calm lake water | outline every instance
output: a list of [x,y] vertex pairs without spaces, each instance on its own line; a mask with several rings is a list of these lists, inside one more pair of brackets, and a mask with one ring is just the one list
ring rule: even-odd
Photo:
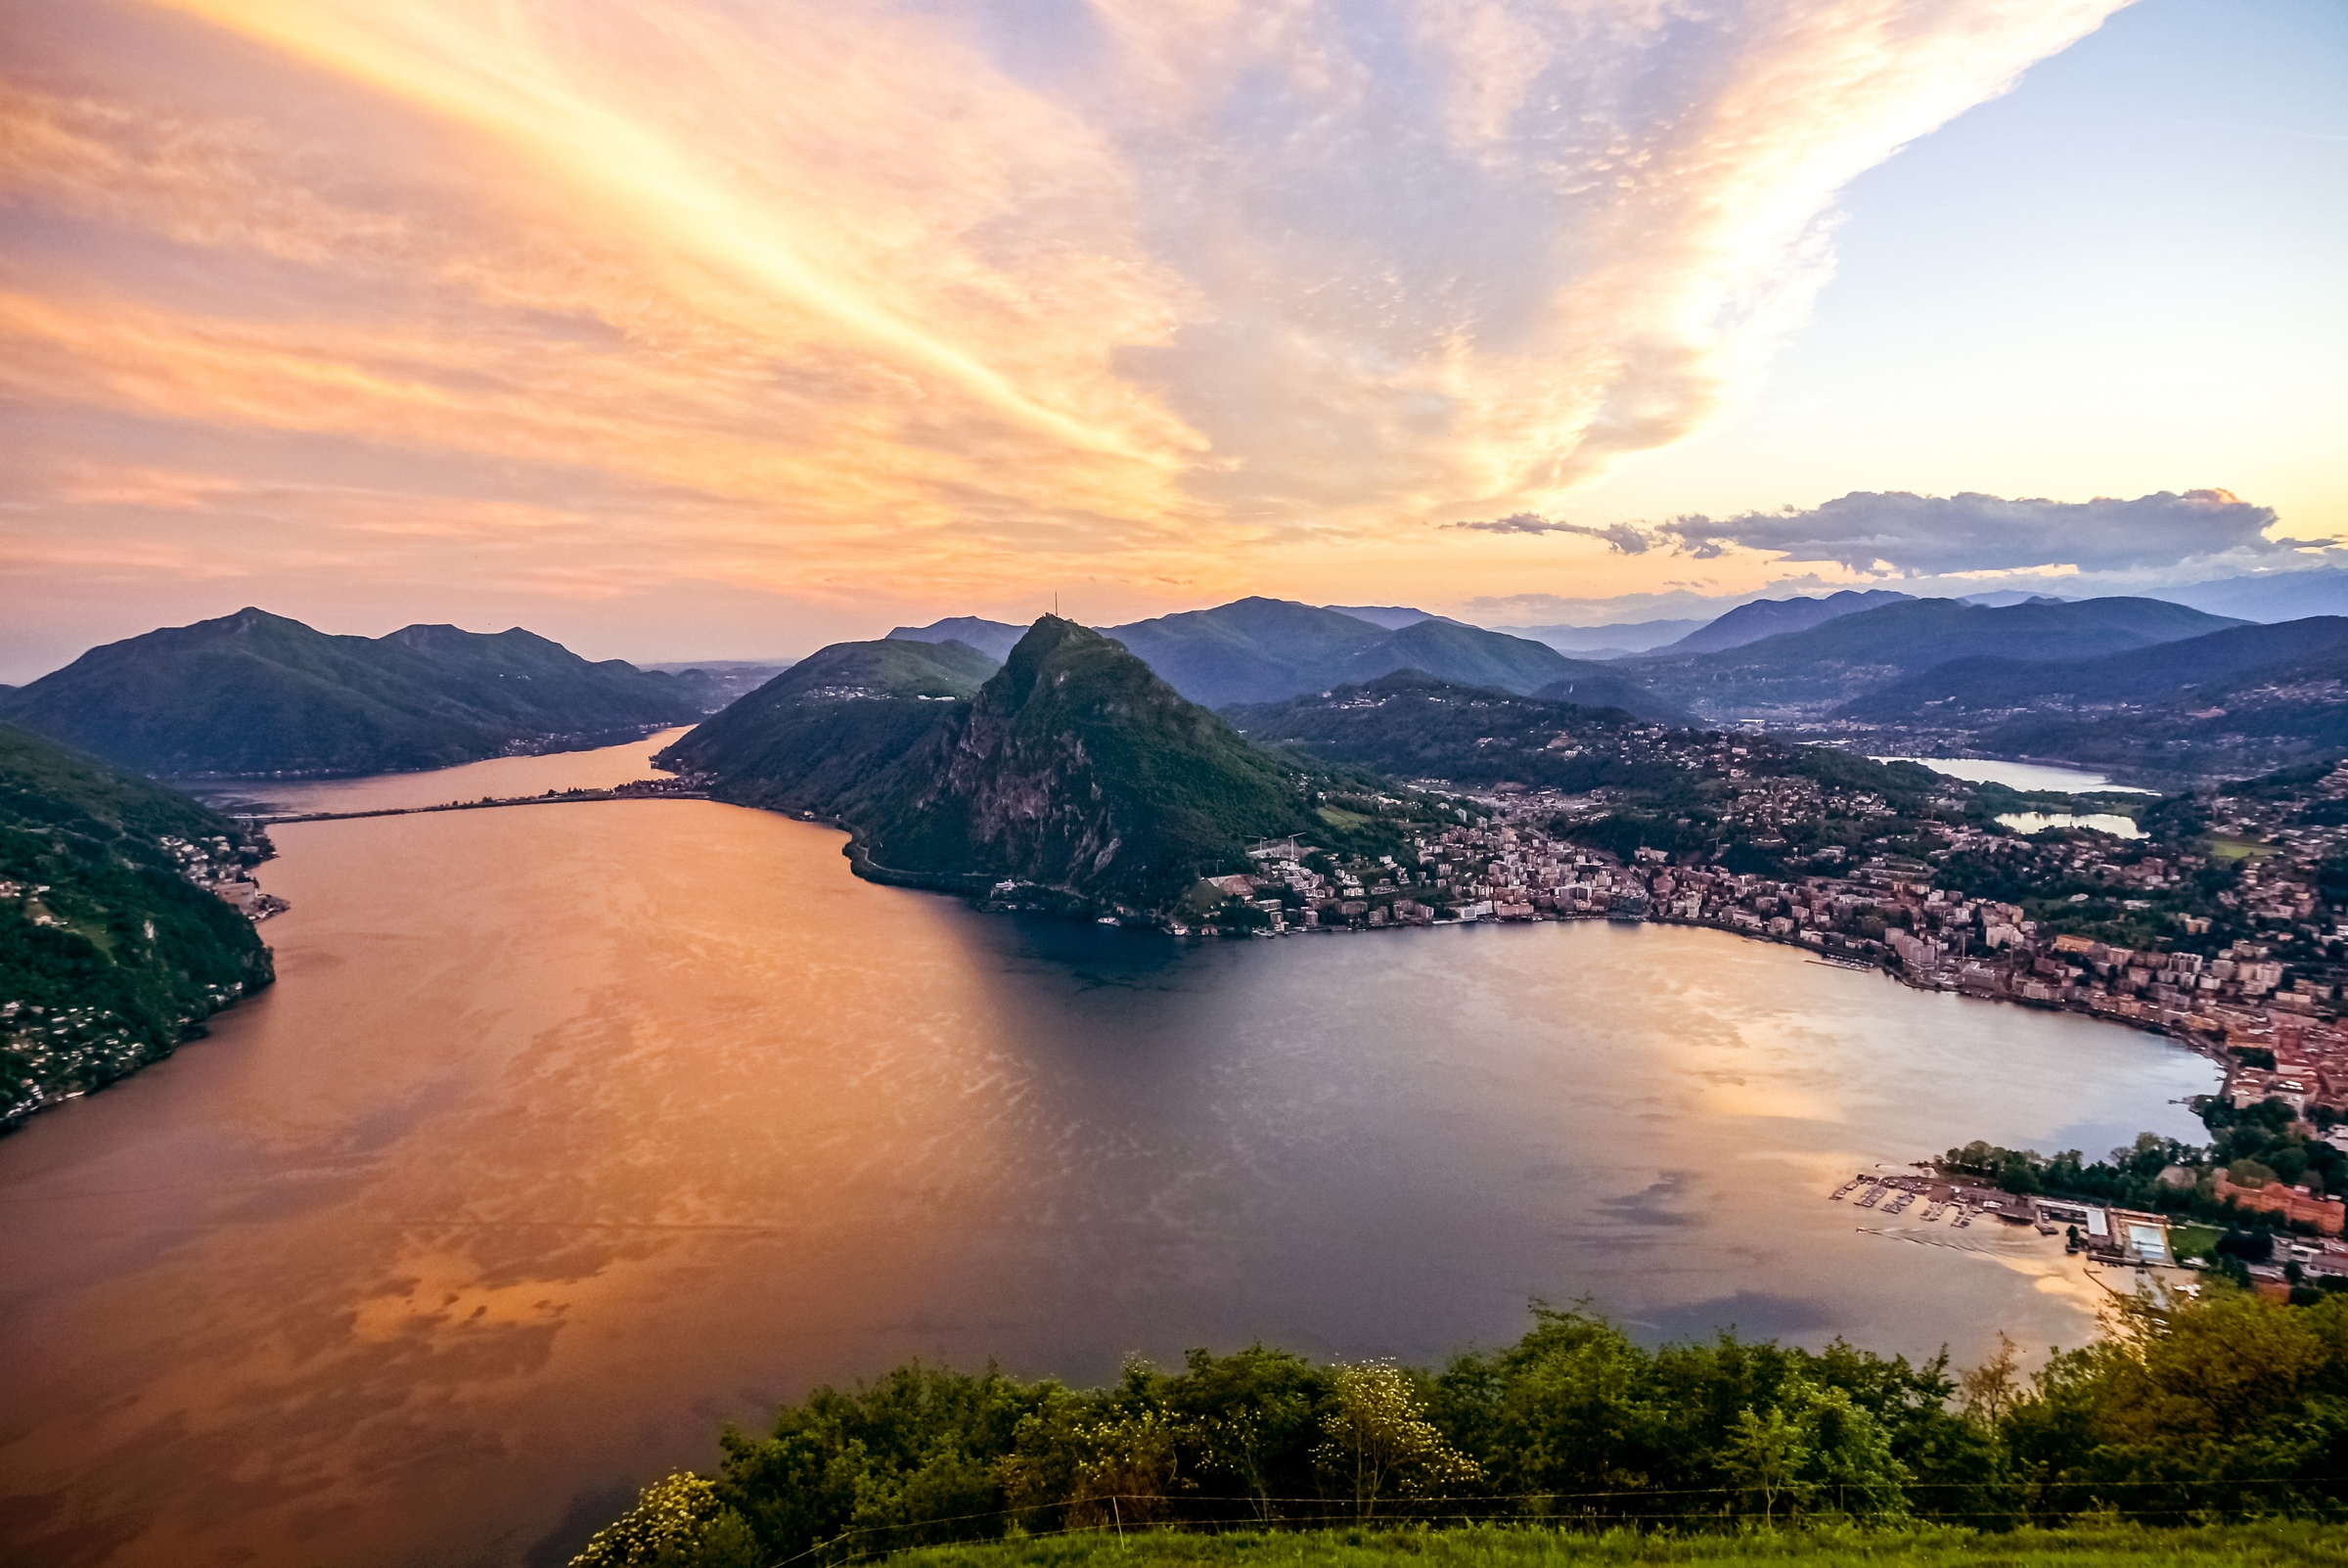
[[2108,834],[2123,839],[2142,838],[2145,835],[2133,819],[2122,815],[2102,813],[2083,814],[2031,812],[2002,814],[1995,819],[1998,823],[2022,833],[2031,834],[2053,828],[2079,828]]
[[268,925],[282,982],[172,1060],[1,1139],[0,1559],[48,1564],[557,1564],[649,1478],[714,1459],[717,1423],[916,1354],[1099,1382],[1132,1350],[1161,1361],[1261,1338],[1316,1355],[1428,1359],[1521,1332],[1528,1299],[1589,1297],[1650,1340],[1717,1328],[1974,1360],[2001,1326],[2030,1347],[2086,1338],[2099,1290],[2042,1237],[1878,1219],[1825,1198],[1856,1167],[1909,1161],[1968,1140],[2099,1152],[2144,1130],[2200,1136],[2176,1098],[2214,1087],[2208,1064],[2158,1040],[2089,1020],[1925,993],[1717,933],[1579,922],[1192,945],[1088,925],[980,916],[947,899],[855,882],[832,830],[707,802],[640,800],[285,826],[263,883],[294,906]]
[[272,813],[348,812],[410,809],[488,798],[515,798],[538,795],[552,789],[601,789],[639,780],[672,776],[650,763],[653,756],[688,732],[679,726],[622,745],[544,755],[496,758],[452,768],[340,780],[285,781],[262,779],[189,782],[181,785],[199,797],[226,808],[264,808]]
[[2069,792],[2101,791],[2150,795],[2153,791],[2114,784],[2107,776],[2092,771],[2061,766],[1983,759],[1962,759],[1927,757],[1874,757],[1877,762],[1909,761],[1967,782],[2000,784],[2018,790],[2049,790]]

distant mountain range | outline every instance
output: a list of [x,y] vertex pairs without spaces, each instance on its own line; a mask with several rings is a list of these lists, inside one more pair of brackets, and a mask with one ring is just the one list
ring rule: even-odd
[[324,634],[294,620],[248,607],[232,616],[158,631],[93,650],[63,669],[0,696],[0,718],[146,773],[162,777],[357,774],[447,766],[510,752],[570,749],[699,718],[727,701],[726,684],[700,674],[648,673],[617,659],[594,663],[523,629],[480,635],[444,625],[414,625],[377,639]]
[[1666,646],[1711,623],[1701,619],[1658,619],[1640,622],[1592,625],[1507,625],[1490,628],[1498,632],[1542,643],[1564,654],[1587,659],[1610,659]]
[[1071,622],[1046,615],[1019,639],[1001,667],[963,642],[901,638],[828,648],[670,747],[660,761],[706,776],[717,797],[836,816],[853,829],[852,855],[861,874],[974,892],[999,879],[1018,880],[1079,902],[1162,910],[1185,895],[1203,874],[1233,869],[1253,840],[1315,827],[1292,771],[1240,738],[1221,718],[1184,697],[1115,642]]
[[635,666],[648,673],[676,676],[695,693],[706,711],[713,711],[750,692],[790,668],[794,661],[790,659],[719,660],[646,663]]
[[1708,721],[1808,722],[1867,694],[1960,657],[1990,655],[2044,660],[2092,658],[2194,637],[2240,623],[2153,599],[2106,599],[2068,603],[2033,602],[1995,607],[1927,599],[1884,605],[1716,652],[1656,652],[1604,666],[1648,686],[1654,700],[1677,704]]
[[273,977],[270,954],[244,914],[183,874],[194,868],[230,872],[260,852],[244,847],[238,827],[193,801],[15,726],[0,723],[0,1123],[36,1109],[43,1098],[101,1085],[171,1053],[194,1024],[229,1002],[267,986]]
[[1699,653],[1723,651],[1771,637],[1806,630],[1840,617],[1896,604],[1915,602],[1914,596],[1883,590],[1843,591],[1819,599],[1799,598],[1755,601],[1732,609],[1697,630],[1655,650],[1661,653]]
[[1024,626],[969,616],[944,618],[926,627],[898,627],[888,632],[886,640],[936,643],[957,641],[1000,663],[1029,629]]
[[[922,726],[864,707],[855,719],[779,716],[790,702],[831,688],[886,693],[885,704],[969,698],[1032,629],[967,615],[895,630],[878,644],[839,645],[793,669],[747,661],[647,671],[615,659],[594,664],[526,630],[485,635],[416,625],[378,639],[329,636],[286,618],[253,610],[109,645],[20,690],[0,689],[0,717],[157,776],[332,775],[443,766],[503,753],[569,749],[700,717],[771,689],[769,700],[707,730],[701,743],[811,749],[836,763],[909,741]],[[1431,681],[1671,723],[1885,726],[1910,713],[1911,682],[1956,660],[2066,666],[2206,637],[2245,623],[2163,600],[2134,598],[1980,604],[1872,590],[1744,604],[1700,626],[1665,620],[1612,628],[1533,627],[1551,642],[1484,628],[1404,605],[1321,606],[1264,597],[1101,629],[1185,699],[1218,711],[1262,707],[1413,672]],[[2063,685],[2053,674],[2000,669],[1966,673],[1963,692],[1939,692],[1931,723],[1982,749],[2019,745],[2023,730],[1991,731],[2025,717],[2035,754],[2073,754],[2049,739]],[[771,765],[762,775],[776,799],[836,801],[838,780]],[[1571,635],[1659,644],[1574,659],[1551,645]],[[2322,706],[2277,701],[2258,706],[2276,737],[2287,723],[2319,723]],[[2173,719],[2177,758],[2203,745],[2210,719]],[[2319,591],[2278,579],[2244,580],[2263,593]]]
[[1322,607],[1391,630],[1398,630],[1424,620],[1444,620],[1454,624],[1467,624],[1410,606],[1366,606],[1327,605]]
[[[1212,708],[1267,701],[1374,679],[1396,670],[1416,669],[1444,680],[1527,694],[1570,682],[1580,691],[1576,700],[1653,712],[1657,700],[1639,684],[1616,677],[1603,664],[1567,658],[1543,644],[1411,610],[1372,608],[1366,612],[1404,622],[1393,628],[1347,611],[1266,598],[1249,598],[1216,607],[1104,628],[1185,697]],[[982,649],[1018,629],[958,617],[924,628],[899,628],[890,638],[934,641],[952,637]]]
[[2220,579],[2160,591],[2160,597],[2213,613],[2271,623],[2320,616],[2348,615],[2348,568],[2327,567]]
[[2237,625],[2201,636],[2090,659],[2037,660],[1989,655],[1957,658],[1846,702],[1831,717],[1842,725],[1860,724],[1918,744],[2020,756],[2039,755],[2181,779],[2246,775],[2348,748],[2348,617],[2320,616],[2275,625]]

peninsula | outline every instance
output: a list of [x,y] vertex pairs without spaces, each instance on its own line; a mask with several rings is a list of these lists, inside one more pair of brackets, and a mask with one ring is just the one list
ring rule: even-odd
[[266,839],[172,792],[0,722],[0,1127],[9,1127],[46,1105],[95,1090],[168,1054],[202,1030],[203,1018],[272,982],[272,958],[253,927],[282,906],[262,895],[248,873],[270,853]]

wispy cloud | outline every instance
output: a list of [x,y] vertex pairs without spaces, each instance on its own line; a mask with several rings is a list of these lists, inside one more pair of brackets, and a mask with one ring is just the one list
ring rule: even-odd
[[1443,524],[1450,528],[1500,534],[1537,535],[1561,533],[1603,540],[1615,553],[1629,555],[1645,554],[1654,542],[1635,524],[1623,522],[1598,526],[1578,524],[1562,519],[1547,518],[1535,513],[1526,512],[1487,520],[1469,520]]
[[[1085,8],[607,0],[523,8],[452,0],[173,0],[54,13],[0,52],[0,389],[88,464],[126,462],[155,492],[158,534],[186,541],[193,508],[216,552],[252,551],[234,496],[278,482],[306,497],[322,533],[401,510],[484,538],[543,516],[579,519],[568,567],[765,583],[844,595],[860,583],[981,598],[1070,572],[1215,591],[1246,582],[1256,551],[1323,538],[1399,541],[1467,515],[1487,532],[1583,532],[1618,550],[1707,549],[1755,538],[1540,521],[1615,462],[1682,440],[1737,406],[1829,269],[1833,199],[1847,181],[2096,26],[2120,0],[1588,0],[1570,5],[1467,0],[1180,5],[1100,0]],[[36,484],[9,498],[52,538],[95,502]],[[623,547],[607,526],[615,506],[639,522]]]

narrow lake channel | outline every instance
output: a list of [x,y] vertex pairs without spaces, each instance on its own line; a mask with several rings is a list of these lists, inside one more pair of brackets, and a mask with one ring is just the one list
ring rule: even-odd
[[[714,1460],[717,1423],[916,1355],[1098,1382],[1130,1351],[1159,1360],[1261,1339],[1320,1356],[1438,1357],[1521,1332],[1528,1300],[1587,1297],[1651,1341],[1717,1329],[1972,1360],[2002,1327],[2029,1347],[2087,1338],[2100,1289],[2037,1234],[1877,1219],[1826,1196],[1854,1168],[1908,1162],[1970,1139],[2099,1153],[2144,1130],[2200,1138],[2180,1098],[2214,1087],[2214,1068],[2167,1042],[2081,1018],[1928,994],[1716,932],[1585,922],[1196,944],[1086,925],[977,915],[952,900],[854,881],[835,830],[708,802],[644,799],[284,826],[263,884],[294,907],[267,926],[282,983],[168,1062],[0,1139],[1,1558],[49,1564],[559,1564],[647,1479]],[[419,775],[375,800],[452,798]]]

